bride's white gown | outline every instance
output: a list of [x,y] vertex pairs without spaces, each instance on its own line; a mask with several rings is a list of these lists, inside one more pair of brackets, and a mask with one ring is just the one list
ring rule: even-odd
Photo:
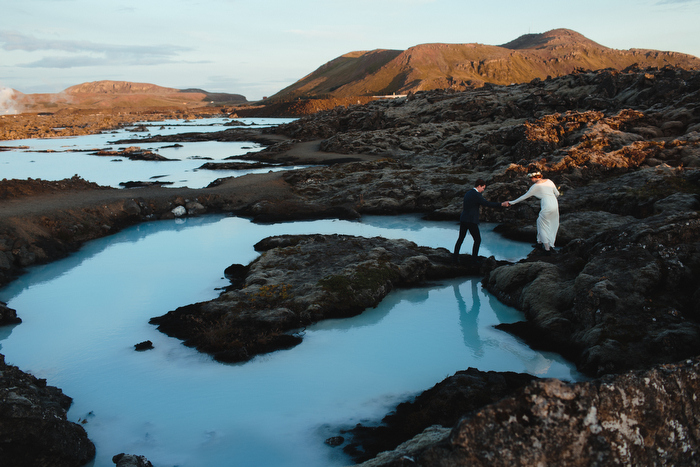
[[560,194],[552,180],[546,179],[542,181],[534,183],[526,193],[520,197],[510,202],[510,204],[516,204],[533,196],[539,199],[541,207],[537,221],[537,242],[553,248],[559,226],[559,215],[557,198]]

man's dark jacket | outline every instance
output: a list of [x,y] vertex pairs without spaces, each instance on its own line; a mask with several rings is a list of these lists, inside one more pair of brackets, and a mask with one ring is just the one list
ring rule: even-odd
[[460,222],[474,223],[479,224],[479,206],[496,207],[500,207],[501,203],[488,201],[474,188],[465,193],[463,201],[463,209],[460,218]]

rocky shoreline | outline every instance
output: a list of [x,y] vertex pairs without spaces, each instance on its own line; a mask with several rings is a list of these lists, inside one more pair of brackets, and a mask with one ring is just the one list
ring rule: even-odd
[[[487,180],[487,199],[514,199],[528,188],[524,173],[535,166],[560,187],[561,226],[557,254],[545,256],[536,251],[514,265],[487,259],[479,269],[449,264],[449,249],[427,249],[397,241],[317,236],[265,239],[261,257],[249,265],[234,265],[227,271],[233,285],[214,301],[186,306],[156,320],[163,330],[225,361],[241,361],[257,353],[295,345],[300,337],[294,331],[314,320],[355,313],[378,302],[393,287],[410,286],[432,278],[478,274],[491,294],[524,312],[527,321],[503,327],[537,348],[553,350],[572,360],[593,381],[568,385],[554,380],[534,381],[469,406],[449,405],[450,419],[427,415],[415,440],[387,420],[387,429],[357,428],[344,447],[351,453],[398,449],[368,461],[365,465],[510,465],[518,459],[565,465],[618,463],[672,465],[697,465],[700,407],[692,395],[698,388],[696,356],[700,354],[700,111],[700,72],[666,69],[584,72],[520,85],[483,87],[463,92],[434,91],[321,112],[275,128],[256,131],[230,129],[206,138],[257,138],[269,147],[248,158],[283,164],[324,164],[320,166],[237,180],[221,180],[202,190],[140,189],[137,197],[128,190],[104,190],[74,179],[64,191],[67,209],[49,209],[41,202],[29,209],[23,199],[42,199],[43,183],[6,181],[0,215],[0,278],[6,284],[26,266],[67,255],[83,242],[140,222],[171,216],[179,205],[191,216],[204,212],[228,212],[266,222],[315,217],[355,218],[367,214],[423,213],[427,218],[456,221],[464,192],[477,177]],[[482,210],[482,220],[499,223],[499,232],[510,238],[533,242],[538,205],[526,203],[506,210]],[[455,375],[454,393],[490,383]],[[311,265],[308,277],[293,273],[301,264]],[[194,321],[207,323],[190,333],[183,332]],[[342,309],[348,296],[358,301]]]

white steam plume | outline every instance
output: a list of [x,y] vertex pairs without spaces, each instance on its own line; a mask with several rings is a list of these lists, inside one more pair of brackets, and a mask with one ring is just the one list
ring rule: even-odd
[[4,115],[15,114],[19,113],[16,108],[15,93],[13,89],[4,87],[0,84],[0,115]]

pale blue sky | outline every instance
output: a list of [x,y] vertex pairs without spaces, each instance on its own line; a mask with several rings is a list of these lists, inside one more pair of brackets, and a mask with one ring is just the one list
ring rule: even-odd
[[476,43],[500,45],[528,33],[539,33],[558,28],[572,29],[602,45],[616,49],[645,48],[680,52],[700,56],[700,0],[623,0],[555,1],[497,0],[487,1],[453,0],[35,0],[0,0],[0,87],[10,87],[25,93],[58,92],[72,85],[106,79],[151,83],[174,88],[201,88],[208,91],[238,93],[253,101],[273,94],[300,79],[332,59],[351,51],[381,49],[404,49],[424,43]]

